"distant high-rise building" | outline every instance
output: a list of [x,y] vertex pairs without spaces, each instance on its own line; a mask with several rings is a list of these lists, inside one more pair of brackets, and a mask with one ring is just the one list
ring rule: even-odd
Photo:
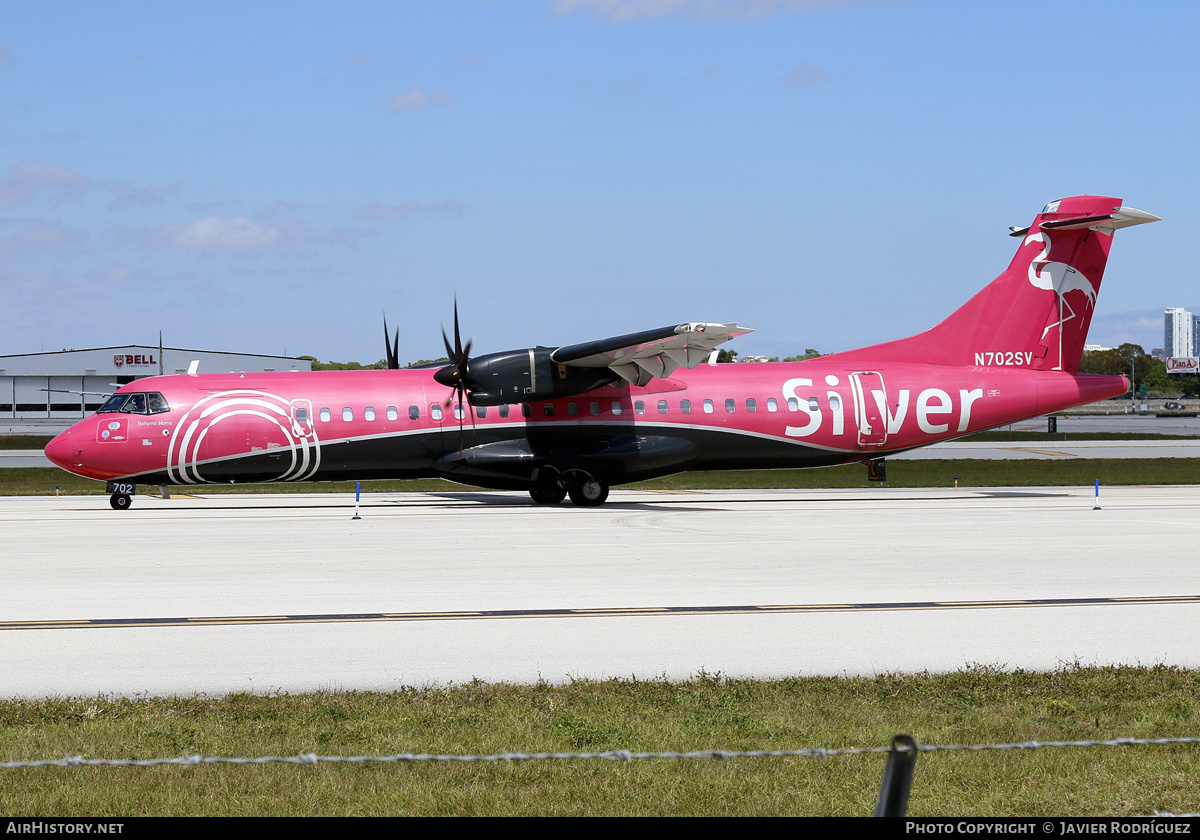
[[1164,322],[1164,349],[1167,355],[1173,357],[1189,357],[1194,355],[1195,320],[1192,313],[1182,308],[1166,308]]

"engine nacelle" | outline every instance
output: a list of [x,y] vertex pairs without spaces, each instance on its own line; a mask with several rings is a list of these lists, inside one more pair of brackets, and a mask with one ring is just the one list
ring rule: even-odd
[[464,383],[469,393],[469,402],[474,405],[500,405],[558,398],[583,393],[619,380],[619,376],[607,368],[586,368],[554,363],[550,358],[553,348],[531,348],[524,350],[509,351],[470,358]]

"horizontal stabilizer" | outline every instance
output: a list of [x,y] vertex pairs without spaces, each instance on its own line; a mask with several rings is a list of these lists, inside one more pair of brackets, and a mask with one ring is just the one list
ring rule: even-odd
[[[1141,210],[1123,206],[1107,214],[1086,216],[1072,219],[1060,219],[1040,222],[1040,229],[1069,230],[1090,229],[1110,234],[1117,229],[1161,220],[1161,218]],[[1023,236],[1031,230],[1027,227],[1023,228],[1012,227],[1010,236]]]

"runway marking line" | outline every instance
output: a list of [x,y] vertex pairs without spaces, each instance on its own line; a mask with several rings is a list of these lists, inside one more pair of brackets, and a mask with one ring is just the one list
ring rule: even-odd
[[1055,451],[1034,449],[1030,448],[1008,447],[1001,447],[1007,451],[1024,452],[1051,456],[1070,457],[1077,457],[1070,453],[1066,453]]
[[274,624],[345,623],[415,621],[559,618],[599,618],[798,613],[879,612],[981,609],[1190,604],[1200,604],[1200,595],[1135,597],[903,602],[888,602],[853,604],[766,605],[586,608],[492,610],[396,613],[370,613],[195,617],[0,621],[0,631],[19,630],[62,630],[124,628],[242,626]]

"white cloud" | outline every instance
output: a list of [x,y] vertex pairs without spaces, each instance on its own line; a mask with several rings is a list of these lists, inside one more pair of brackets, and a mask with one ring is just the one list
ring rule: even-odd
[[74,245],[82,240],[82,235],[55,221],[29,220],[21,222],[19,227],[10,235],[0,237],[0,254],[9,255],[36,248],[48,248],[68,244]]
[[454,199],[450,199],[443,202],[436,203],[429,206],[429,211],[438,214],[449,216],[459,216],[466,212],[466,206]]
[[416,201],[410,201],[400,205],[371,204],[359,208],[354,211],[355,218],[367,220],[389,220],[401,218],[420,212],[423,208],[422,202]]
[[449,95],[443,92],[429,93],[415,87],[404,93],[396,94],[387,97],[387,102],[390,109],[394,111],[408,111],[421,110],[446,104],[450,101]]
[[233,250],[240,251],[266,249],[276,246],[285,238],[286,226],[256,223],[242,216],[227,221],[214,217],[205,217],[183,225],[160,228],[156,232],[155,238],[167,246],[184,250],[205,251]]
[[798,84],[813,84],[828,81],[828,75],[820,68],[804,62],[797,64],[782,77],[782,81]]
[[591,13],[614,23],[663,18],[671,15],[684,14],[703,19],[755,20],[778,14],[799,13],[833,9],[837,7],[854,4],[863,0],[548,0],[549,11],[558,16],[565,16],[580,12]]
[[175,184],[171,185],[158,185],[145,188],[120,197],[111,202],[109,210],[119,210],[138,205],[157,204],[175,195],[180,191],[181,185]]
[[58,167],[40,162],[28,161],[10,167],[10,177],[0,180],[0,205],[12,205],[26,202],[35,197],[38,193],[46,190],[85,187],[92,183],[90,179],[73,169]]
[[400,205],[371,204],[358,208],[354,211],[355,218],[366,220],[394,220],[421,213],[430,213],[446,216],[458,216],[463,214],[466,210],[465,204],[453,199],[427,205],[420,201],[410,201]]

